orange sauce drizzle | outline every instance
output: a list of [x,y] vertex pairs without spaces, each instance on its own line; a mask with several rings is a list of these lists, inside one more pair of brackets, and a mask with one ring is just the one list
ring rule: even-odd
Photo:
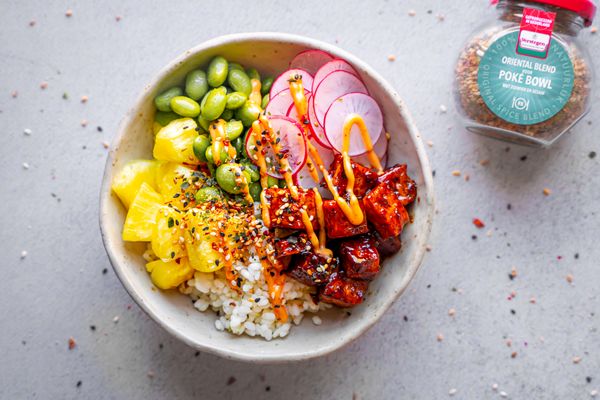
[[215,165],[219,166],[221,163],[220,155],[223,148],[225,149],[230,159],[234,159],[236,156],[236,152],[235,147],[230,145],[226,135],[226,121],[222,119],[210,124],[209,131],[212,141],[212,149],[213,157]]
[[285,275],[281,274],[283,267],[278,261],[272,261],[267,258],[265,250],[260,246],[255,246],[263,268],[265,279],[268,285],[268,290],[274,310],[275,315],[279,321],[284,322],[288,321],[288,315],[282,299],[283,290],[285,283]]
[[260,107],[262,102],[261,88],[261,84],[260,80],[255,79],[251,79],[251,84],[252,90],[248,98],[250,102]]

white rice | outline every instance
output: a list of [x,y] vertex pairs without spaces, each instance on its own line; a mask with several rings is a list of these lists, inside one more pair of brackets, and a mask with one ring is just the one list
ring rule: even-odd
[[205,311],[210,308],[219,315],[215,322],[215,328],[221,331],[227,331],[239,335],[259,336],[268,340],[285,337],[289,333],[292,323],[298,325],[302,321],[305,312],[315,313],[330,306],[323,303],[319,305],[314,303],[310,294],[311,288],[292,279],[287,279],[283,291],[284,303],[289,317],[287,322],[283,323],[276,319],[273,307],[269,300],[267,283],[264,278],[262,265],[256,255],[251,255],[247,264],[240,263],[234,264],[234,269],[238,272],[241,279],[241,293],[231,288],[227,281],[223,269],[213,273],[195,272],[193,277],[181,291],[190,296],[194,301],[194,306],[200,311]]

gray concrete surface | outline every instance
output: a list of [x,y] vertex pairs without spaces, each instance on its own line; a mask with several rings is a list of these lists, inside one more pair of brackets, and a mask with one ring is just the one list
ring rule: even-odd
[[[299,5],[283,1],[0,1],[0,247],[2,255],[0,282],[0,399],[445,399],[456,388],[455,399],[494,399],[503,391],[512,399],[587,399],[595,388],[600,390],[600,301],[599,292],[600,157],[590,158],[591,151],[600,152],[600,111],[598,107],[567,137],[550,150],[532,150],[472,136],[459,127],[451,97],[452,68],[460,46],[479,19],[492,13],[485,0],[337,1],[306,1]],[[434,143],[428,150],[435,171],[438,213],[431,239],[432,250],[410,288],[375,327],[356,342],[329,357],[292,365],[262,366],[227,361],[196,352],[169,336],[134,305],[111,269],[101,242],[97,220],[98,194],[106,153],[101,142],[110,140],[119,121],[147,80],[171,59],[193,45],[218,35],[251,30],[283,31],[302,34],[335,43],[368,61],[388,79],[405,99],[426,139]],[[600,65],[600,35],[581,34],[596,63]],[[470,221],[476,216],[485,222],[486,228],[478,231]],[[508,278],[513,265],[519,273],[513,281]],[[76,348],[68,350],[68,338],[75,338]],[[463,177],[452,177],[452,170],[461,170]],[[478,164],[483,158],[491,162],[486,168]],[[82,95],[90,96],[86,105],[79,102]],[[387,60],[389,53],[397,56],[395,63]],[[550,197],[542,194],[544,187],[552,190]]]

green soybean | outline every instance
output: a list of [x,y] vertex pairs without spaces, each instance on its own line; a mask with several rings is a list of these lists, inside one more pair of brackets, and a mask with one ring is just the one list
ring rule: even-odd
[[251,80],[254,79],[260,81],[261,79],[259,72],[254,68],[250,68],[246,70],[247,77],[248,76]]
[[[214,164],[215,164],[215,159],[214,161],[212,146],[209,146],[206,150],[205,154],[205,158],[206,158],[209,165]],[[229,160],[229,156],[227,152],[223,147],[220,152],[220,160],[219,158],[220,163],[225,163]]]
[[270,97],[269,93],[268,93],[264,95],[262,99],[261,106],[264,110],[266,108],[269,102],[270,98]]
[[227,123],[226,128],[226,135],[228,140],[232,141],[238,138],[242,133],[244,128],[242,122],[237,120],[232,120]]
[[257,182],[254,182],[249,185],[249,190],[250,194],[255,202],[259,202],[260,200],[260,196],[262,189],[261,185]]
[[269,176],[268,177],[267,181],[268,183],[268,187],[275,187],[277,186],[282,187],[284,186],[279,186],[279,180],[273,177]]
[[243,188],[242,183],[240,178],[243,173],[246,178],[246,183],[251,181],[249,174],[241,168],[241,165],[236,163],[227,163],[219,166],[216,171],[216,178],[217,182],[222,189],[231,194],[238,194],[242,192]]
[[207,120],[200,115],[197,119],[200,126],[204,131],[205,132],[209,132],[210,123],[211,122]]
[[199,70],[194,70],[188,73],[186,77],[185,92],[187,96],[196,101],[200,100],[208,91],[209,89],[206,73],[202,70],[198,69]]
[[157,111],[154,118],[157,123],[158,123],[162,126],[166,126],[167,125],[172,121],[176,119],[179,119],[180,117],[179,115],[173,112],[169,112]]
[[161,93],[155,97],[154,101],[156,108],[160,111],[166,112],[171,111],[171,107],[170,102],[173,97],[180,96],[183,94],[183,90],[179,87],[173,87]]
[[219,87],[226,81],[228,74],[229,69],[227,60],[221,56],[217,56],[211,60],[207,70],[207,78],[208,84],[212,87]]
[[230,62],[229,65],[229,70],[238,69],[243,71],[244,70],[243,66],[238,63],[232,62]]
[[200,161],[207,162],[206,153],[207,148],[209,147],[211,142],[210,138],[206,135],[200,135],[195,138],[193,145],[193,150],[195,155]]
[[194,118],[200,114],[200,106],[197,102],[190,98],[185,96],[177,96],[172,98],[170,104],[173,111],[178,114],[185,117],[190,117]]
[[211,186],[200,188],[197,192],[195,196],[197,202],[202,202],[217,201],[223,198],[221,191],[217,187]]
[[234,110],[239,108],[244,105],[245,102],[247,101],[248,97],[247,95],[241,92],[232,92],[227,95],[226,108],[232,110]]
[[263,95],[268,94],[274,81],[274,78],[272,77],[267,77],[262,81],[261,88],[261,92]]
[[204,105],[202,108],[202,117],[207,120],[212,121],[218,119],[225,109],[226,103],[226,89],[223,87],[219,87],[208,92]]
[[241,92],[247,95],[251,94],[252,88],[250,79],[246,73],[242,70],[236,69],[229,71],[227,80],[229,85],[236,91]]
[[236,152],[239,158],[247,157],[246,150],[245,152],[245,147],[244,138],[241,136],[237,137],[232,143],[232,144],[236,150]]
[[261,109],[250,101],[246,101],[243,106],[238,109],[235,114],[236,118],[241,121],[245,127],[250,127],[255,120],[257,120]]
[[225,120],[228,121],[232,119],[234,114],[233,110],[225,109],[221,115],[220,119],[221,118]]
[[250,162],[251,161],[245,160],[247,161],[243,161],[240,163],[245,169],[245,171],[247,171],[250,177],[252,182],[256,182],[260,180],[260,173],[258,167]]

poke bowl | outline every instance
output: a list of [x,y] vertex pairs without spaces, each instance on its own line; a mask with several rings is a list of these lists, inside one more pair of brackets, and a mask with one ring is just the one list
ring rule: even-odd
[[228,358],[258,362],[280,362],[308,359],[330,353],[355,339],[375,323],[406,288],[422,263],[434,213],[432,175],[419,132],[399,95],[369,65],[337,47],[306,37],[277,33],[247,33],[219,37],[192,48],[169,64],[149,83],[124,119],[110,148],[101,190],[100,221],[103,241],[114,270],[135,302],[164,329],[194,348]]

